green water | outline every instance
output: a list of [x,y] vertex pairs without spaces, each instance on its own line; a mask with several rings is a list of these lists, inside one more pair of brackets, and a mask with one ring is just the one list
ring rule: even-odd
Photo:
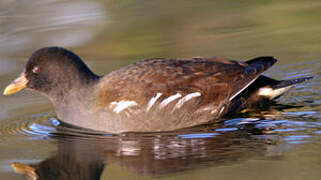
[[314,76],[313,80],[297,86],[277,101],[281,104],[289,104],[295,107],[281,110],[277,109],[265,113],[267,119],[258,119],[254,117],[230,119],[223,123],[166,133],[132,134],[113,136],[60,126],[49,100],[34,92],[27,91],[10,96],[0,96],[0,178],[9,180],[24,179],[12,170],[11,164],[17,162],[36,166],[37,171],[43,179],[59,179],[56,174],[65,174],[60,179],[143,179],[248,179],[319,179],[321,175],[321,90],[320,86],[321,78],[321,1],[275,0],[246,1],[216,0],[212,1],[180,0],[170,1],[166,0],[144,1],[139,0],[125,1],[106,0],[86,1],[48,0],[44,1],[28,0],[14,1],[2,0],[0,4],[0,88],[2,89],[21,72],[28,58],[33,51],[44,46],[65,46],[81,56],[92,69],[99,74],[103,74],[141,59],[156,57],[171,57],[218,56],[232,59],[245,60],[258,56],[272,55],[280,61],[265,74],[275,78],[286,79],[307,76]]

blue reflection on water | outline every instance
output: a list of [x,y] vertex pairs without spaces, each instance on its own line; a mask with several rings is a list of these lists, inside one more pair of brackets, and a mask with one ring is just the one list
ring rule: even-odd
[[44,125],[33,123],[35,124],[30,125],[29,127],[31,131],[30,132],[30,133],[37,134],[48,135],[52,132],[56,130],[54,127],[52,127]]
[[185,139],[201,138],[210,138],[220,135],[219,133],[201,133],[197,134],[182,134],[177,136]]
[[52,125],[57,126],[58,126],[62,123],[58,122],[60,121],[54,118],[50,118]]
[[282,114],[289,115],[309,115],[316,114],[316,112],[314,111],[300,111],[296,112],[285,112]]
[[239,129],[235,127],[231,127],[233,128],[220,128],[215,130],[215,131],[220,132],[225,132],[236,131]]
[[310,138],[312,136],[308,135],[289,135],[291,136],[287,136],[284,138],[283,139],[287,141],[297,140],[301,140],[306,138]]
[[225,121],[224,124],[227,126],[231,126],[241,124],[245,124],[252,123],[260,120],[257,118],[235,118],[237,119],[233,119]]
[[288,128],[284,129],[275,129],[272,131],[277,132],[286,132],[299,131],[306,130],[306,128]]
[[309,138],[313,136],[307,135],[289,135],[291,136],[287,136],[282,139],[286,141],[290,144],[299,144],[307,143],[311,142],[305,139]]
[[316,131],[312,133],[321,134],[321,130],[320,131]]

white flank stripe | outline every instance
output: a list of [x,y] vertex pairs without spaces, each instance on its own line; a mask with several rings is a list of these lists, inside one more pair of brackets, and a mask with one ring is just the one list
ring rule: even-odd
[[110,103],[110,107],[114,107],[114,106],[116,107],[112,110],[116,113],[119,113],[125,109],[133,106],[135,106],[138,104],[134,101],[129,101],[121,100],[123,101],[115,102]]
[[182,107],[183,104],[191,99],[195,97],[197,97],[201,96],[201,93],[197,92],[192,93],[188,94],[178,101],[179,102],[175,105],[174,110]]
[[183,96],[179,93],[176,94],[171,96],[163,100],[160,104],[159,108],[162,109],[163,108],[171,102],[177,99],[178,98],[182,97]]
[[153,99],[152,97],[148,103],[146,110],[147,111],[149,111],[155,103],[160,97],[162,94],[163,93],[157,93],[155,97],[154,95]]
[[220,111],[219,114],[219,115],[224,111],[225,107],[226,106],[223,106]]

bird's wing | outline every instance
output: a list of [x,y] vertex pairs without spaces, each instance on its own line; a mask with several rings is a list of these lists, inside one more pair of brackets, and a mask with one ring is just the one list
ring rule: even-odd
[[273,65],[276,61],[273,57],[261,57],[253,59],[244,63],[220,58],[213,57],[211,58],[204,58],[182,59],[177,60],[160,58],[141,61],[112,72],[104,76],[101,81],[98,94],[100,103],[104,104],[113,101],[119,101],[125,99],[133,99],[137,102],[146,103],[158,93],[162,94],[161,100],[179,93],[183,96],[187,94],[197,92],[201,93],[202,99],[202,104],[213,102],[220,102],[228,100],[230,101],[240,93],[247,87],[266,70]]

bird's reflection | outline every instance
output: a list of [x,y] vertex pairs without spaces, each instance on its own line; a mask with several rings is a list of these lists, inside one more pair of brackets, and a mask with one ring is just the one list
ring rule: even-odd
[[115,136],[85,134],[79,135],[69,135],[62,131],[58,131],[51,137],[57,141],[57,150],[54,155],[34,165],[27,165],[16,163],[12,164],[15,171],[26,176],[28,179],[35,180],[46,179],[65,180],[69,179],[90,180],[102,179],[101,176],[105,168],[110,164],[116,164],[125,169],[138,174],[146,176],[166,176],[189,170],[205,167],[232,164],[239,160],[245,159],[250,157],[265,154],[271,146],[270,139],[258,139],[246,130],[235,130],[218,126],[203,127],[197,130],[193,129],[179,131],[167,133],[151,134],[136,134],[132,133]]

